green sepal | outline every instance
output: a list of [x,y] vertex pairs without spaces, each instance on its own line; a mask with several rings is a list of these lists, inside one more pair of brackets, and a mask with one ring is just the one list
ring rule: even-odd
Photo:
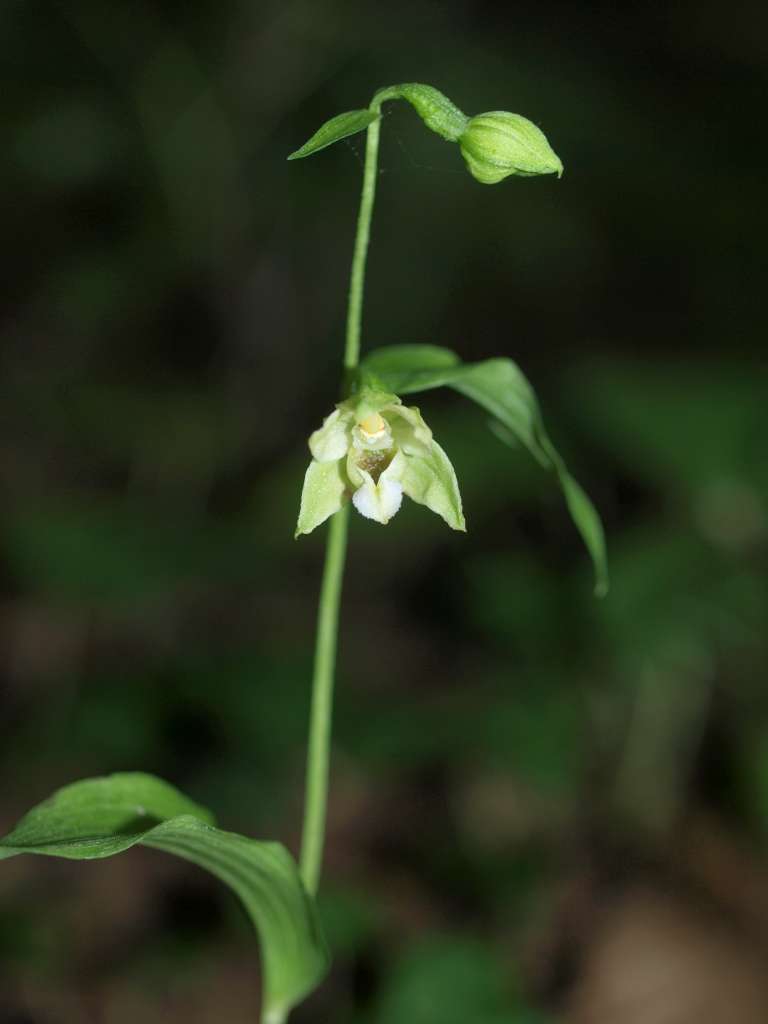
[[569,471],[546,431],[533,388],[517,365],[508,358],[491,359],[466,365],[449,349],[428,345],[397,345],[375,350],[363,360],[359,373],[361,381],[369,381],[403,395],[447,385],[471,399],[489,412],[505,430],[495,432],[504,439],[507,430],[513,442],[521,443],[543,467],[555,473],[562,488],[568,509],[590,555],[594,566],[596,596],[603,596],[608,590],[607,558],[604,533],[600,518],[591,501]]
[[466,532],[466,526],[458,483],[453,466],[445,451],[432,439],[428,455],[422,456],[411,456],[408,461],[407,468],[402,480],[404,493],[415,502],[425,506],[440,516],[449,527],[457,531]]
[[170,852],[205,869],[230,886],[240,898],[258,934],[261,943],[263,963],[263,1024],[274,1024],[285,1019],[288,1011],[316,987],[328,967],[328,955],[313,905],[300,880],[296,865],[287,850],[279,843],[258,841],[213,827],[211,815],[161,779],[142,773],[124,773],[84,780],[62,788],[27,813],[10,833],[0,840],[0,860],[21,854],[38,854],[81,860],[108,857],[138,844]]
[[343,459],[333,461],[319,462],[313,459],[307,469],[303,485],[298,519],[294,537],[310,533],[339,510],[348,498],[349,484],[345,472]]
[[319,130],[303,145],[287,157],[289,161],[308,157],[335,143],[364,130],[379,117],[378,113],[368,109],[362,109],[343,113],[332,118],[323,124]]

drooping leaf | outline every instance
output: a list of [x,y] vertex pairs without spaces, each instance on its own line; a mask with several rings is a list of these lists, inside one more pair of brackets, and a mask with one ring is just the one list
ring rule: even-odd
[[453,351],[438,346],[422,344],[388,346],[375,350],[364,358],[361,368],[362,375],[370,379],[384,390],[388,390],[400,395],[426,390],[450,383],[455,368],[461,366],[461,359]]
[[343,139],[366,129],[380,115],[366,108],[343,113],[332,118],[323,124],[319,130],[303,145],[287,157],[289,161],[307,157]]
[[263,1024],[279,1024],[291,1008],[314,988],[327,968],[327,953],[312,904],[301,883],[295,863],[286,849],[278,843],[258,841],[213,827],[211,815],[164,781],[144,773],[122,773],[100,778],[88,779],[66,786],[27,813],[9,835],[0,840],[0,859],[31,853],[81,860],[107,857],[140,844],[169,852],[203,867],[231,887],[240,898],[261,940],[263,963]]
[[591,556],[595,572],[595,591],[598,596],[604,595],[609,587],[604,533],[599,516],[587,495],[569,472],[563,460],[547,434],[533,388],[517,365],[508,358],[497,358],[466,365],[450,350],[430,345],[398,345],[375,350],[364,359],[360,369],[361,379],[373,379],[377,384],[401,395],[444,386],[452,387],[491,413],[500,428],[494,431],[504,441],[522,444],[543,467],[555,473],[563,491],[570,514]]

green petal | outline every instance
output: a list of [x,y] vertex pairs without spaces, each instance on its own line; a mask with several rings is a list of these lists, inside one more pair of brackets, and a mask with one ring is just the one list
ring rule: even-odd
[[309,445],[313,458],[320,462],[334,462],[342,458],[346,453],[349,446],[350,436],[350,413],[343,414],[337,407],[324,421],[322,427],[312,433],[309,439]]
[[341,508],[347,498],[348,484],[342,460],[334,462],[318,462],[313,460],[307,469],[302,492],[300,509],[295,536],[310,533]]
[[402,406],[393,408],[389,414],[389,419],[395,444],[407,454],[426,456],[431,448],[433,441],[432,432],[423,419],[418,408]]
[[465,531],[466,527],[456,475],[452,465],[443,449],[433,440],[429,456],[413,455],[407,457],[407,466],[402,478],[403,490],[412,500],[427,507],[441,516],[452,529]]

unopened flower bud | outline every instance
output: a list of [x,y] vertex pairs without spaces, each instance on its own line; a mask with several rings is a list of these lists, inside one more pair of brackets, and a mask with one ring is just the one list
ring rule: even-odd
[[511,175],[528,176],[555,173],[560,177],[564,167],[550,146],[543,132],[534,124],[523,116],[503,111],[494,111],[472,117],[458,141],[470,173],[481,183],[494,184]]

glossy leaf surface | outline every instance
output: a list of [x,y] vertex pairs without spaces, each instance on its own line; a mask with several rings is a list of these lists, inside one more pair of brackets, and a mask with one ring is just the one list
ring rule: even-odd
[[320,933],[313,906],[300,881],[294,861],[286,849],[278,843],[257,841],[215,828],[210,814],[161,779],[141,773],[122,773],[106,777],[84,780],[64,787],[26,814],[12,831],[0,841],[0,860],[28,852],[79,860],[107,857],[139,844],[170,852],[211,872],[238,894],[261,940],[263,961],[264,1024],[275,1024],[283,1019],[288,1010],[313,989],[327,968],[327,951]]

